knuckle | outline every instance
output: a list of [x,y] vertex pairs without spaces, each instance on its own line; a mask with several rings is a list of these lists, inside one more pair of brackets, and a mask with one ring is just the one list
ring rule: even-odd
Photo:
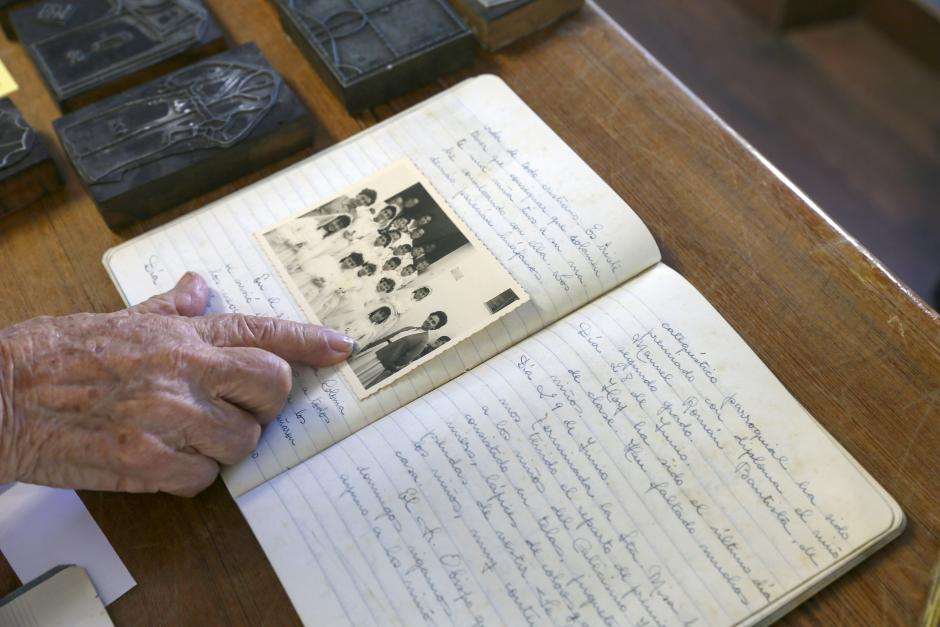
[[239,319],[239,325],[241,329],[241,336],[252,341],[254,344],[266,344],[276,337],[278,330],[276,319],[254,316],[241,316]]
[[214,465],[212,469],[206,471],[202,474],[194,477],[187,481],[181,489],[173,492],[175,494],[182,497],[191,498],[196,496],[210,486],[215,480],[219,471],[218,466]]
[[115,459],[118,467],[128,474],[128,476],[140,478],[158,474],[161,470],[162,452],[163,448],[150,434],[135,433],[131,434],[123,433],[118,436],[115,451]]
[[172,495],[184,498],[193,498],[202,490],[195,485],[193,485],[188,483],[177,488],[170,489],[166,490],[167,493]]
[[128,493],[154,493],[159,491],[159,486],[153,481],[143,481],[139,479],[128,477],[124,475],[118,475],[114,480],[111,487],[115,492]]
[[211,347],[209,350],[204,350],[198,351],[196,358],[207,373],[214,373],[225,372],[232,363],[232,361],[225,352]]
[[198,493],[213,483],[219,474],[220,470],[218,463],[208,458],[204,458],[204,462],[201,469],[201,474],[197,474],[197,479],[195,483]]
[[325,327],[309,324],[308,324],[302,326],[302,335],[305,345],[312,347],[317,347],[326,345],[327,342],[325,334]]
[[214,457],[220,462],[226,464],[233,464],[237,463],[248,456],[256,447],[260,438],[261,432],[261,428],[259,424],[253,421],[245,421],[245,424],[239,426],[235,433],[231,434],[226,438],[224,446],[220,447]]
[[184,462],[180,461],[171,482],[167,482],[173,487],[164,491],[180,496],[189,497],[195,496],[211,485],[219,474],[219,464],[209,457],[195,454]]
[[212,351],[201,350],[201,347],[194,343],[184,339],[173,339],[166,342],[163,348],[163,352],[168,363],[171,367],[180,368],[186,368],[196,365],[205,365],[213,356]]
[[238,449],[234,451],[238,461],[248,456],[257,448],[262,432],[260,424],[253,422],[245,427],[242,431],[241,436],[241,441],[239,444]]
[[262,401],[268,399],[282,403],[291,391],[293,380],[293,372],[289,363],[278,355],[259,348],[250,347],[222,352],[219,357],[225,363],[219,363],[220,368],[215,369],[229,378],[230,387],[240,388],[251,391],[252,395],[258,395]]
[[194,419],[189,425],[187,443],[197,448],[224,437],[229,428],[230,418],[225,410],[214,406],[220,401],[208,401],[205,407],[196,413]]
[[292,369],[287,361],[275,355],[268,353],[270,364],[270,370],[272,382],[271,392],[273,397],[281,403],[285,401],[290,392],[292,387],[293,377]]
[[287,361],[271,353],[264,353],[262,358],[257,363],[259,369],[251,374],[256,377],[256,383],[253,387],[256,391],[254,416],[263,422],[267,422],[275,417],[287,401],[293,385],[293,371]]
[[167,315],[176,313],[175,307],[167,293],[152,297],[129,311],[142,314],[150,314]]
[[167,348],[167,358],[171,366],[179,368],[190,364],[194,358],[198,358],[198,354],[194,354],[187,346],[180,344],[174,344]]
[[141,493],[147,493],[154,494],[162,491],[165,487],[164,481],[161,479],[147,479],[139,482],[133,491]]

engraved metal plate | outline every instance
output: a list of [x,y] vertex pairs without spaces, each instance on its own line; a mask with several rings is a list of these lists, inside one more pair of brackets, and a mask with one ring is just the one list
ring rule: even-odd
[[38,11],[36,19],[46,25],[62,27],[66,26],[77,10],[77,6],[71,3],[53,2],[46,2],[41,5]]
[[[35,8],[24,9],[21,13],[32,15],[30,28],[23,27],[21,37],[29,46],[30,53],[59,99],[64,100],[98,85],[104,84],[183,52],[201,41],[211,19],[207,11],[198,0],[76,0],[72,2],[47,2]],[[13,17],[18,30],[22,29],[16,20],[25,20],[17,14]],[[35,36],[43,37],[38,41],[30,40]]]
[[371,73],[381,71],[393,64],[428,50],[455,37],[468,33],[467,28],[445,0],[280,0],[283,9],[292,15],[308,41],[333,68],[334,72],[341,81],[347,82]]
[[270,67],[243,61],[208,61],[191,66],[128,93],[130,99],[90,115],[73,114],[74,122],[63,119],[64,124],[58,129],[65,148],[82,177],[89,183],[116,182],[128,171],[173,155],[233,145],[251,133],[277,102],[281,79]]
[[72,29],[76,29],[113,16],[119,13],[123,4],[118,0],[76,0],[54,1],[49,0],[30,4],[13,12],[16,27],[25,45],[34,44],[65,33]]
[[0,106],[0,171],[18,164],[29,155],[35,143],[36,136],[34,131],[23,118],[19,112],[9,101],[1,101]]

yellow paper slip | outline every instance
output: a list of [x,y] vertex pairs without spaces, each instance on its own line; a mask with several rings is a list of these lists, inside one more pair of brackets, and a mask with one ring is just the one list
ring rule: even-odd
[[2,60],[0,60],[0,98],[5,97],[17,91],[18,86],[10,73],[4,64]]

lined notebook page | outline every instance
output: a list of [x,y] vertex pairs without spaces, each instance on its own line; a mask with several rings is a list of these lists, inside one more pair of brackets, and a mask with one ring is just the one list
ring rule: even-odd
[[401,625],[729,625],[769,620],[887,541],[904,523],[898,507],[795,400],[714,310],[680,275],[660,264],[606,296],[237,500],[302,618],[308,624]]
[[104,261],[128,303],[136,303],[170,288],[186,269],[201,272],[212,285],[211,310],[303,319],[298,308],[262,254],[251,234],[330,197],[336,192],[399,159],[410,158],[473,231],[529,293],[533,301],[392,386],[361,403],[334,370],[296,372],[294,388],[285,411],[266,432],[253,458],[224,472],[227,484],[235,495],[252,488],[479,363],[612,288],[659,260],[659,252],[646,227],[620,198],[497,77],[485,76],[470,80],[315,157],[199,211],[110,251]]

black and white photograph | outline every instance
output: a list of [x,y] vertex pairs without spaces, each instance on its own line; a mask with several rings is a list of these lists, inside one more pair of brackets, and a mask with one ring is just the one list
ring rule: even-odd
[[363,398],[391,383],[527,302],[529,298],[509,273],[476,238],[410,162],[402,160],[373,175],[335,197],[257,234],[266,253],[285,281],[310,321],[342,331],[359,343],[357,351],[342,368],[352,387]]

